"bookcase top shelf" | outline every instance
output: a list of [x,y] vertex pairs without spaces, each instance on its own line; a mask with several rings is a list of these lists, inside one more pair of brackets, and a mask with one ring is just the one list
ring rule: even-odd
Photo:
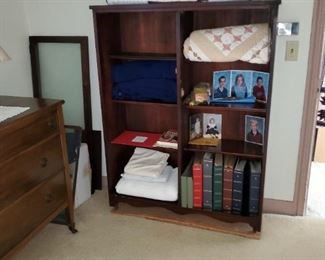
[[208,11],[212,9],[248,9],[254,8],[257,9],[267,9],[271,6],[278,5],[281,3],[281,0],[249,0],[245,1],[241,0],[221,0],[223,1],[207,2],[184,2],[162,3],[136,4],[126,5],[110,5],[90,6],[90,9],[98,13],[106,13],[108,12],[113,13],[130,12],[134,12],[167,11],[171,12],[172,11]]

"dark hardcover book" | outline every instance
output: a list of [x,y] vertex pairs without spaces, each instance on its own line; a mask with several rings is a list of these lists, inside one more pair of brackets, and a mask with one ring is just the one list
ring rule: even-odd
[[261,175],[261,161],[251,161],[249,162],[250,166],[250,170],[249,187],[249,203],[248,208],[249,214],[258,214],[259,210],[260,189]]
[[192,168],[193,180],[193,207],[198,208],[202,208],[203,202],[203,179],[202,160],[202,154],[198,153],[195,156]]
[[247,161],[245,160],[238,160],[234,169],[233,178],[233,182],[232,203],[232,212],[236,214],[238,214],[242,213],[243,200],[244,186],[244,179],[245,169]]
[[223,209],[226,211],[231,211],[232,207],[232,192],[233,186],[232,188],[233,180],[233,170],[236,159],[236,157],[235,156],[227,155],[225,157],[224,163],[224,167],[223,186]]
[[222,197],[223,191],[222,193],[223,188],[221,187],[223,187],[222,182],[223,184],[223,156],[220,154],[216,154],[215,157],[214,161],[213,176],[213,210],[221,211],[222,209]]
[[211,153],[205,153],[203,157],[203,207],[208,209],[212,209],[212,188],[213,180],[212,182],[213,164],[213,154]]
[[192,177],[192,168],[193,160],[191,160],[189,164],[188,164],[181,177],[181,203],[182,207],[193,207],[193,194],[192,196],[193,189],[192,184],[193,186]]

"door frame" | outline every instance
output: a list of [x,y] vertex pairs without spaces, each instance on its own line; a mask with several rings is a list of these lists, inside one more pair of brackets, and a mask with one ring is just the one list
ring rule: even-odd
[[314,141],[317,109],[319,100],[321,83],[323,76],[323,69],[325,58],[324,54],[325,40],[325,16],[323,15],[325,12],[325,1],[314,0],[314,5],[312,25],[310,45],[307,76],[306,83],[304,105],[303,110],[302,125],[300,135],[300,140],[295,189],[294,198],[294,203],[296,210],[296,215],[304,215],[306,210],[310,173],[311,163],[314,145]]

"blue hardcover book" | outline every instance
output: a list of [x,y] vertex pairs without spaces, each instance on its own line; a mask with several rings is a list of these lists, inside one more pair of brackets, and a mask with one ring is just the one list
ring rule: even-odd
[[203,159],[203,207],[208,209],[212,209],[212,184],[213,162],[213,154],[211,153],[205,153]]
[[248,208],[249,214],[258,214],[259,210],[260,191],[261,173],[261,161],[250,161],[250,168],[249,189],[249,203]]
[[232,212],[235,214],[239,214],[242,212],[243,198],[244,177],[245,168],[247,160],[238,160],[234,170],[233,179],[233,184],[232,203]]

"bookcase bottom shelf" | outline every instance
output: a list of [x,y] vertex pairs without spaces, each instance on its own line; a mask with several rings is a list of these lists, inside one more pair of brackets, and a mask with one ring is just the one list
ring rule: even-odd
[[[113,213],[140,216],[145,218],[154,219],[162,221],[185,225],[188,226],[199,227],[206,229],[223,232],[220,228],[227,230],[232,232],[224,232],[227,233],[236,234],[237,230],[239,233],[236,235],[241,235],[246,237],[259,238],[259,233],[260,227],[259,222],[260,216],[245,216],[233,214],[229,212],[220,212],[202,209],[190,208],[184,208],[179,206],[178,202],[167,202],[148,199],[129,196],[124,195],[114,194],[114,203],[110,203],[114,205]],[[238,231],[240,227],[246,227],[244,233],[242,234]]]
[[249,223],[228,223],[217,220],[203,214],[181,214],[175,213],[173,209],[160,206],[154,207],[139,207],[133,206],[128,203],[124,202],[125,203],[120,202],[117,207],[112,210],[113,215],[114,214],[132,216],[158,221],[197,228],[218,232],[229,234],[236,235],[253,239],[260,239],[260,232],[254,232],[251,227]]

